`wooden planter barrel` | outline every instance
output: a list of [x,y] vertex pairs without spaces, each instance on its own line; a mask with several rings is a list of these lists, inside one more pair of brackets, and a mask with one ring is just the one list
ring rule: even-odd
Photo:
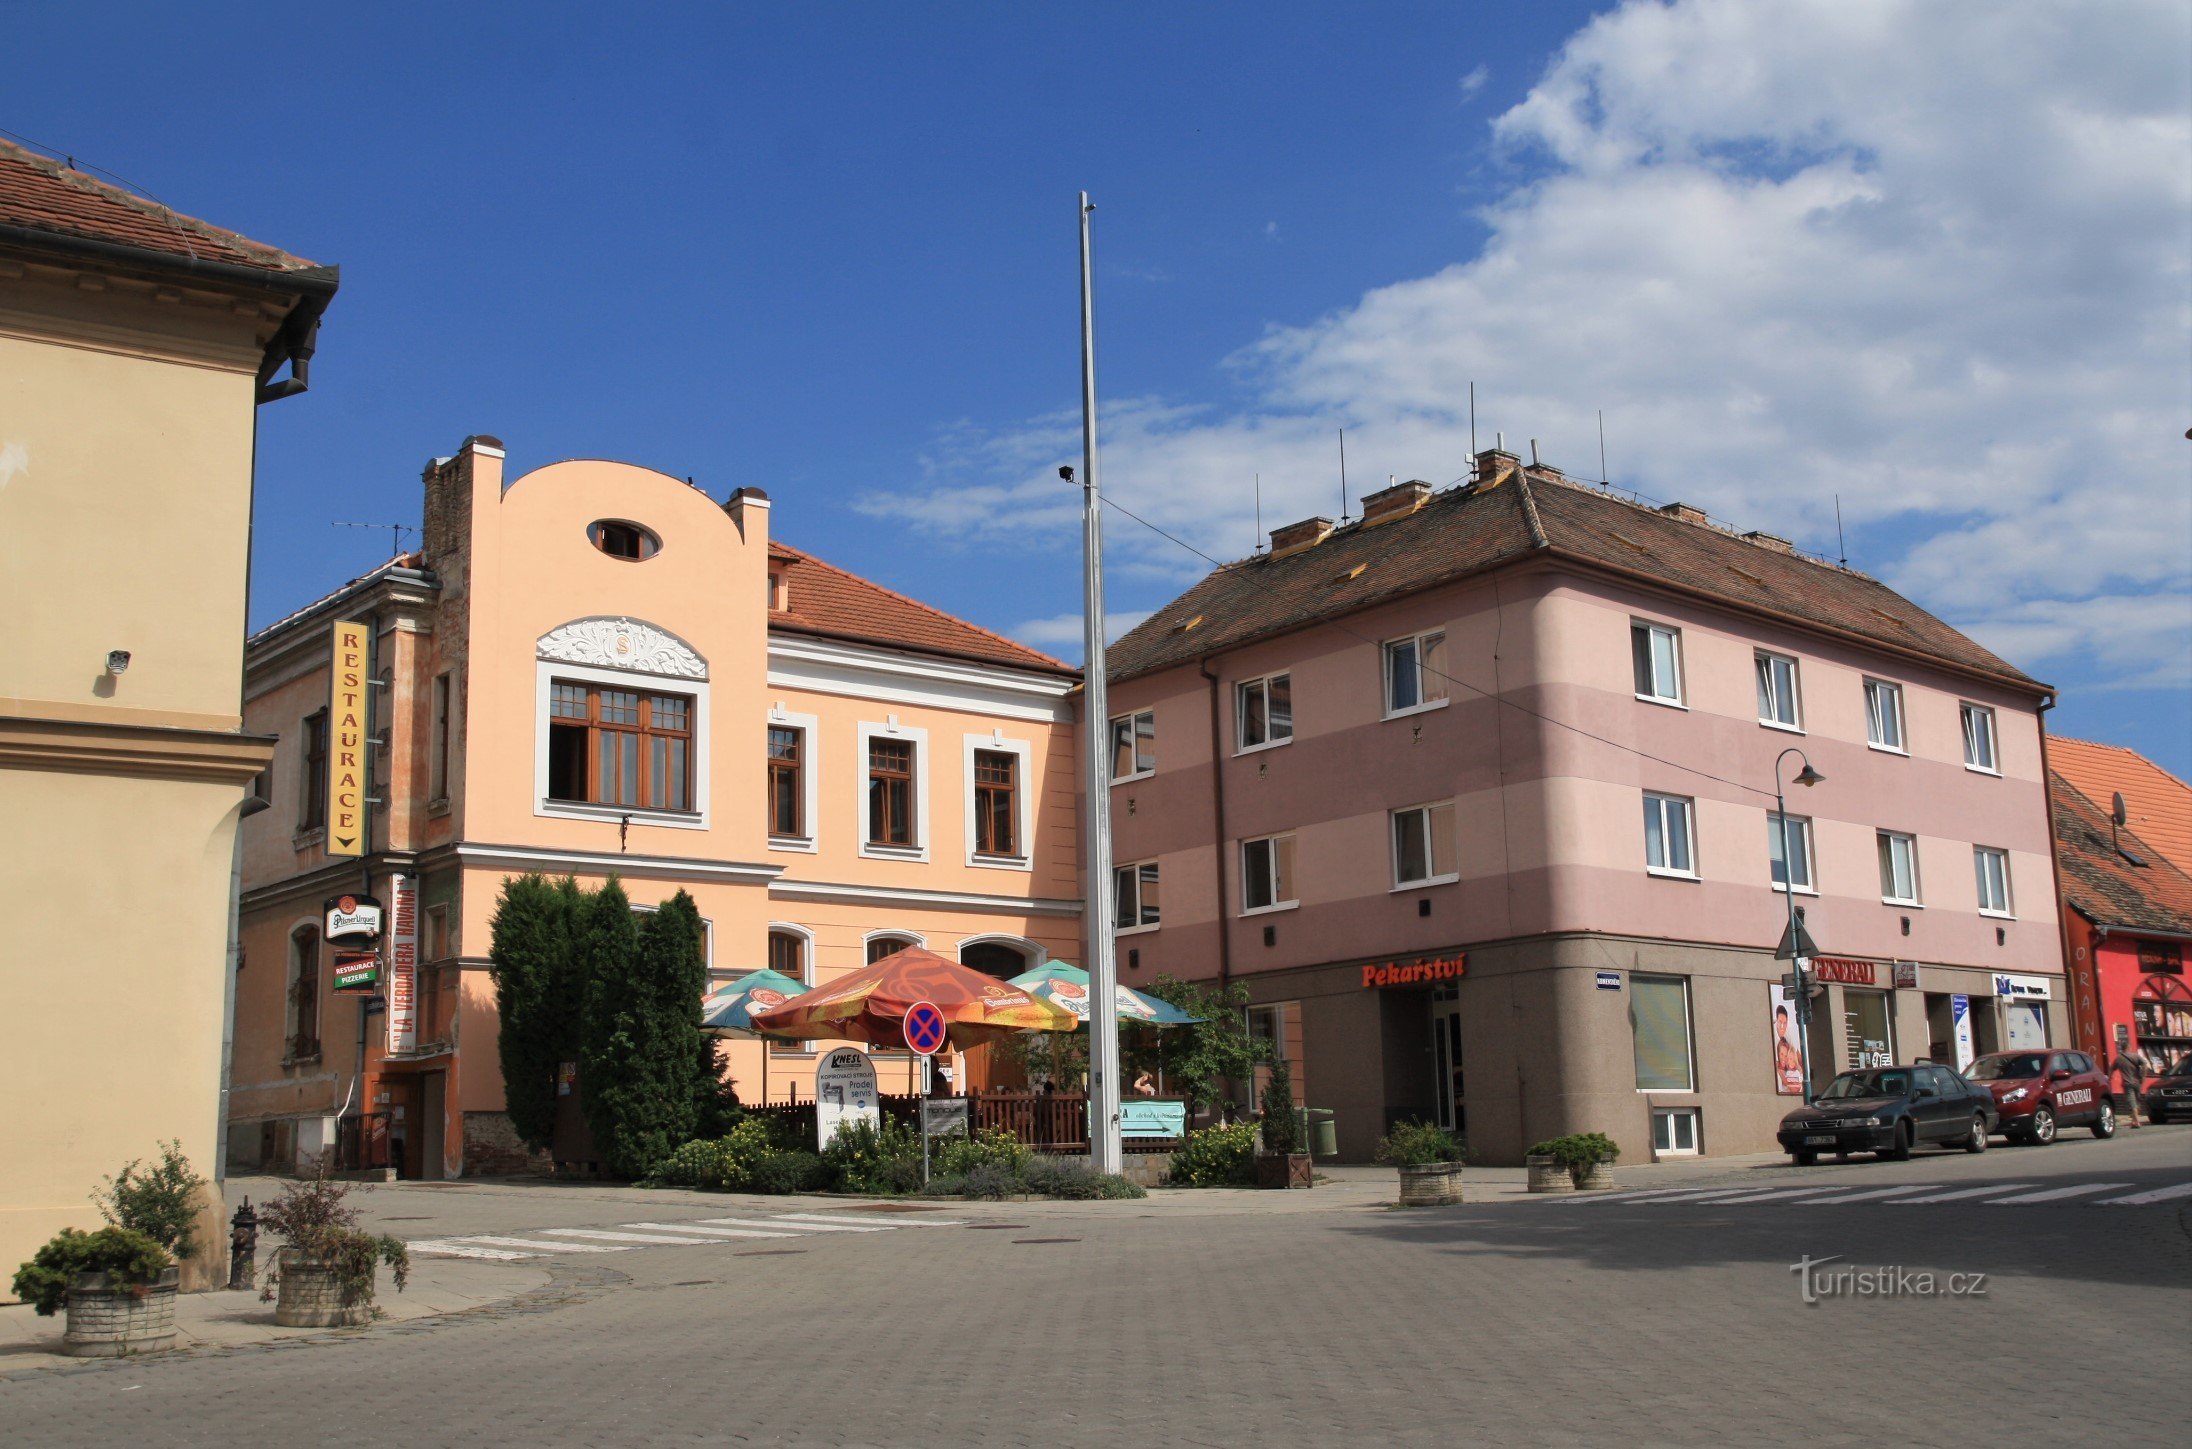
[[1525,1158],[1528,1173],[1527,1190],[1532,1193],[1567,1193],[1575,1190],[1575,1182],[1568,1168],[1558,1159],[1551,1156],[1532,1155]]
[[66,1325],[62,1351],[70,1356],[117,1357],[164,1351],[175,1347],[174,1311],[180,1270],[170,1266],[151,1285],[113,1286],[104,1272],[75,1274],[66,1297]]
[[1400,1191],[1400,1206],[1452,1205],[1462,1202],[1462,1163],[1457,1161],[1399,1165]]
[[275,1321],[278,1326],[295,1327],[355,1326],[371,1321],[374,1301],[370,1289],[358,1294],[346,1294],[334,1264],[327,1260],[308,1257],[293,1248],[284,1247],[278,1252],[278,1283]]

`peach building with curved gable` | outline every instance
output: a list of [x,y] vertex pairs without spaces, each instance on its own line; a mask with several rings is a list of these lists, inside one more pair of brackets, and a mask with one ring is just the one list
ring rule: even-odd
[[[234,1154],[247,1161],[289,1164],[337,1145],[345,1116],[390,1134],[403,1172],[426,1178],[535,1167],[504,1117],[488,931],[503,880],[531,869],[595,884],[614,873],[641,908],[686,889],[707,921],[710,980],[727,981],[765,964],[818,983],[910,942],[1005,976],[1079,949],[1072,668],[772,540],[772,499],[750,487],[721,502],[688,482],[626,463],[568,460],[507,481],[501,444],[478,436],[426,469],[424,544],[260,632],[249,643],[246,727],[278,738],[266,809],[245,823],[244,943],[232,1101]],[[371,850],[362,862],[329,855],[322,809],[331,624],[340,618],[371,621],[378,688]],[[411,978],[385,981],[389,1011],[367,1015],[362,996],[335,993],[320,911],[328,896],[363,890],[389,904],[392,944],[415,944]],[[739,1041],[729,1045],[730,1073],[743,1100],[811,1095],[813,1052]],[[915,1064],[903,1056],[880,1066],[886,1089]]]

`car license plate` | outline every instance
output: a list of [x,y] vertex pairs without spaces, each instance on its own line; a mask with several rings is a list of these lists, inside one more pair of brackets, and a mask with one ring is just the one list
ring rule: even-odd
[[1803,1138],[1804,1145],[1833,1145],[1837,1139],[1831,1134],[1825,1135],[1808,1135]]

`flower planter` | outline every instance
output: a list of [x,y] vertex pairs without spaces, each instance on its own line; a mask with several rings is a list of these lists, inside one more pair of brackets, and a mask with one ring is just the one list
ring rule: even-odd
[[287,1246],[277,1253],[278,1283],[275,1321],[278,1326],[299,1327],[355,1326],[369,1322],[373,1314],[373,1297],[370,1288],[359,1294],[346,1294],[333,1262],[308,1257]]
[[1579,1191],[1595,1191],[1612,1189],[1615,1185],[1609,1165],[1603,1162],[1594,1162],[1573,1171],[1573,1187]]
[[1255,1157],[1256,1187],[1264,1189],[1310,1188],[1313,1184],[1312,1158],[1307,1153],[1260,1153]]
[[1556,1157],[1532,1155],[1525,1158],[1528,1175],[1527,1190],[1532,1193],[1566,1193],[1574,1191],[1576,1184],[1568,1168]]
[[1398,1165],[1401,1206],[1451,1205],[1462,1202],[1462,1163],[1457,1161]]
[[72,1356],[117,1357],[164,1351],[175,1346],[174,1310],[180,1270],[171,1266],[151,1285],[112,1287],[106,1273],[79,1273],[72,1279],[66,1299],[66,1328],[61,1352]]

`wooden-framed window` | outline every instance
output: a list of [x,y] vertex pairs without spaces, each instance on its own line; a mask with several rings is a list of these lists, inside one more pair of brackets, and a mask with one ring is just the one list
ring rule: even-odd
[[559,680],[551,683],[548,796],[552,800],[685,812],[692,810],[693,701],[690,697]]
[[[767,963],[770,969],[810,987],[814,984],[812,969],[812,942],[801,931],[779,928],[770,929],[767,939]],[[767,1049],[772,1055],[791,1056],[811,1054],[817,1045],[811,1040],[770,1040]]]
[[323,708],[306,717],[303,723],[303,766],[300,776],[302,787],[299,817],[300,830],[325,827],[329,778],[329,714]]
[[974,754],[973,781],[977,855],[1015,858],[1020,853],[1017,828],[1018,756],[1008,751],[976,750]]
[[865,947],[865,964],[872,965],[899,951],[919,946],[919,940],[909,935],[897,934],[880,934],[868,938]]
[[429,797],[433,800],[448,799],[452,718],[453,674],[445,672],[436,676],[432,683],[431,700]]
[[800,727],[773,725],[768,728],[768,791],[769,831],[772,836],[787,839],[804,839],[807,834],[805,818],[804,773],[806,766],[806,732]]
[[915,845],[913,824],[915,744],[909,740],[874,737],[868,741],[869,844],[910,848]]
[[290,968],[287,1056],[293,1060],[319,1057],[321,937],[317,929],[307,926],[293,933]]

